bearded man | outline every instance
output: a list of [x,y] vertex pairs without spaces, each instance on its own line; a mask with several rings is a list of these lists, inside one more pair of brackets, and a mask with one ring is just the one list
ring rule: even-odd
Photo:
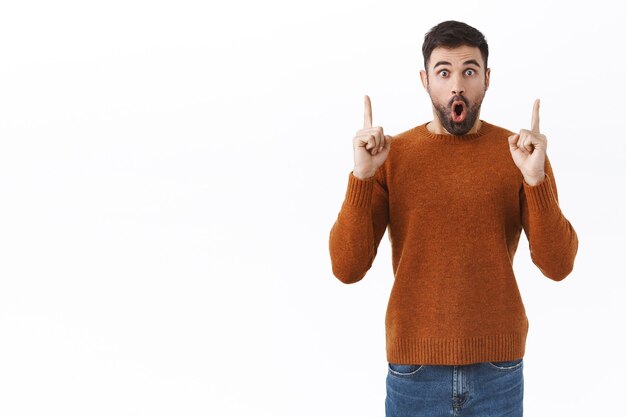
[[546,277],[559,282],[571,273],[578,247],[577,234],[559,207],[556,183],[547,153],[547,137],[540,132],[539,99],[533,105],[530,128],[515,133],[480,119],[480,109],[490,82],[487,42],[480,31],[462,22],[444,21],[426,33],[423,45],[424,68],[419,76],[432,101],[433,119],[394,136],[386,135],[381,126],[373,126],[370,97],[365,96],[364,126],[353,137],[354,167],[349,175],[346,196],[330,233],[329,246],[333,273],[341,282],[349,284],[361,280],[370,268],[385,230],[391,242],[394,280],[386,312],[387,395],[385,404],[386,416],[523,416],[523,367],[528,321],[512,265],[522,229],[527,236],[532,261]]

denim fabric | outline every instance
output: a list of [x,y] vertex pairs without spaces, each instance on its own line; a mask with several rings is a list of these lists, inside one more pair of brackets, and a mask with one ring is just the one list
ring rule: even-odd
[[523,358],[511,361],[499,362],[485,362],[466,365],[409,365],[389,363],[386,384],[387,395],[385,402],[386,417],[523,417]]

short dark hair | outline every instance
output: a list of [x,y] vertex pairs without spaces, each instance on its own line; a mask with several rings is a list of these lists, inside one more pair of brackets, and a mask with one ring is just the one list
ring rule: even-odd
[[424,60],[424,68],[428,73],[428,65],[432,51],[438,47],[453,48],[466,45],[467,46],[478,47],[483,58],[486,71],[489,51],[487,42],[483,34],[479,31],[465,23],[451,20],[440,23],[432,28],[426,33],[422,47],[422,51]]

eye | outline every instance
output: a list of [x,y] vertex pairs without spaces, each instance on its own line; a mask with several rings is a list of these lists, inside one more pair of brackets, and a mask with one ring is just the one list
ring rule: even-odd
[[443,77],[447,77],[449,74],[447,70],[443,70],[439,72],[439,75]]
[[468,69],[465,71],[465,75],[470,76],[475,74],[475,71],[472,69]]

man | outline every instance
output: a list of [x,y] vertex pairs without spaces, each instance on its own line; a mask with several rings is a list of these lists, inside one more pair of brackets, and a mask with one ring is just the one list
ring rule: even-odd
[[425,36],[423,47],[424,70],[419,73],[432,102],[434,119],[391,138],[380,126],[373,127],[370,98],[365,96],[365,126],[353,137],[354,169],[349,175],[346,196],[328,240],[334,275],[345,284],[360,281],[371,266],[386,229],[391,243],[394,279],[386,314],[386,349],[388,362],[386,416],[446,416],[463,412],[462,416],[523,416],[523,365],[528,322],[512,266],[522,228],[528,239],[532,261],[546,277],[559,282],[571,273],[578,246],[577,234],[559,208],[556,182],[546,153],[547,140],[540,130],[539,101],[534,102],[530,130],[522,129],[517,134],[479,119],[481,105],[489,85],[488,46],[482,33],[463,22],[447,21],[432,28]]

